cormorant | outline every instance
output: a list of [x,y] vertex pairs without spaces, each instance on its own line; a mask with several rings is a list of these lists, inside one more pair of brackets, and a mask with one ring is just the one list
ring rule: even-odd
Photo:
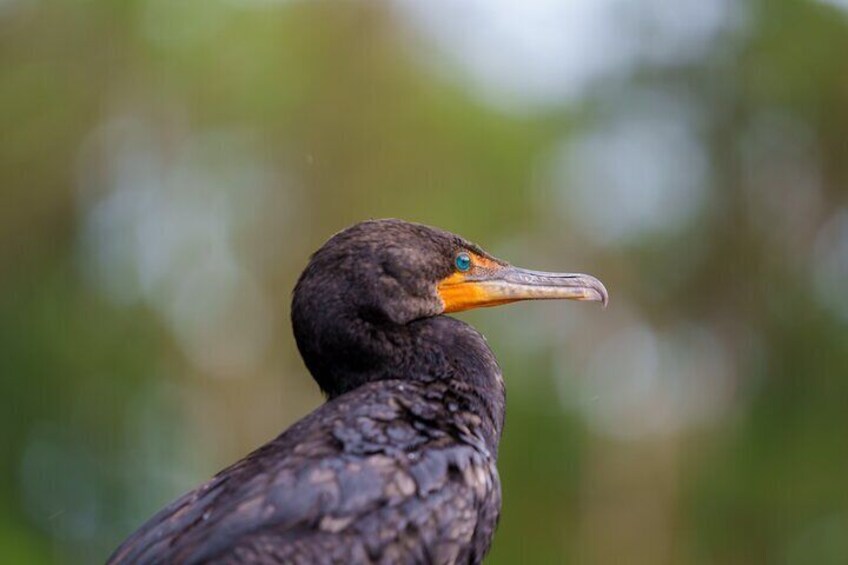
[[158,512],[115,551],[108,563],[480,563],[489,549],[500,513],[501,494],[496,462],[505,411],[505,393],[501,370],[484,337],[471,326],[443,314],[528,299],[574,299],[607,302],[607,293],[601,282],[589,275],[536,272],[515,268],[460,237],[431,227],[393,219],[361,222],[333,236],[312,257],[293,291],[291,316],[296,342],[305,364],[329,400],[264,446]]

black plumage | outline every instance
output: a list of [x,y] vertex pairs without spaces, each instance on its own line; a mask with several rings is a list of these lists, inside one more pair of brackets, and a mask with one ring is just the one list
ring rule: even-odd
[[[495,460],[504,420],[505,394],[501,371],[483,336],[470,326],[441,313],[529,298],[573,298],[606,301],[606,292],[597,280],[585,275],[560,275],[519,270],[490,256],[462,238],[437,229],[395,220],[362,222],[334,236],[312,257],[293,293],[292,320],[297,345],[310,371],[329,401],[264,446],[159,512],[120,546],[110,558],[109,563],[480,563],[490,546],[499,515],[501,495]],[[471,258],[474,265],[463,271],[458,253]]]

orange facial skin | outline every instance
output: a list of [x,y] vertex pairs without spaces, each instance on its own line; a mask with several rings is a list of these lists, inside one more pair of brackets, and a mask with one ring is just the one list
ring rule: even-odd
[[474,253],[469,253],[472,259],[472,267],[466,272],[455,272],[441,281],[436,289],[444,305],[444,313],[452,313],[482,307],[495,306],[515,301],[492,295],[492,290],[473,280],[469,280],[472,275],[479,275],[485,273],[493,273],[503,268],[501,264],[493,260]]

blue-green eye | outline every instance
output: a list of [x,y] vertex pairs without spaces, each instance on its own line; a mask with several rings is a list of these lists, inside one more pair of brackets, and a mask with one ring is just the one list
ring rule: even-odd
[[471,258],[469,254],[464,252],[461,252],[456,256],[455,263],[457,269],[462,272],[466,272],[470,269],[472,262]]

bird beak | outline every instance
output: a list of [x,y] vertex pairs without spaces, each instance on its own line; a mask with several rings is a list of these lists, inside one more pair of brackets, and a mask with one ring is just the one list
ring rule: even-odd
[[596,278],[590,275],[573,273],[557,273],[533,271],[484,260],[478,263],[475,256],[475,263],[471,270],[466,273],[457,272],[442,280],[437,287],[438,293],[444,304],[444,313],[458,312],[475,308],[495,306],[523,300],[563,299],[601,302],[605,307],[608,302],[608,292],[602,283]]

